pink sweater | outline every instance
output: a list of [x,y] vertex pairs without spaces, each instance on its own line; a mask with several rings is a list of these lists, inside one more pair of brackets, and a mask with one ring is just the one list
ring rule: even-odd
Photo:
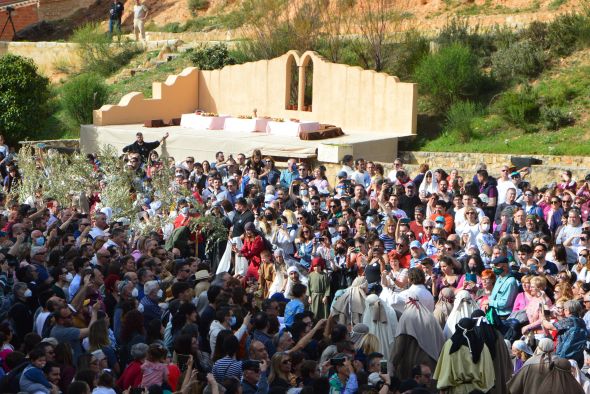
[[168,366],[162,363],[147,361],[147,360],[142,364],[141,368],[143,375],[141,383],[141,387],[148,388],[153,385],[161,386],[163,382],[167,380],[168,370]]

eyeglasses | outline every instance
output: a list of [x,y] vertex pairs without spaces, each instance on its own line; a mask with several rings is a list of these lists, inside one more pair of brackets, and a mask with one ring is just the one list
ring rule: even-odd
[[317,202],[313,202],[313,201],[309,204],[314,205],[319,205],[319,203]]
[[506,169],[502,169],[501,172],[507,172],[507,170]]
[[300,220],[304,218],[301,216],[296,218],[298,220]]
[[304,230],[301,232],[305,234],[306,233],[310,233],[310,231],[308,230]]
[[534,252],[537,253],[537,252],[540,253],[544,252],[546,250],[542,249],[535,249]]
[[329,208],[335,208],[338,206],[334,205],[330,205]]
[[532,197],[534,195],[531,193],[524,193],[524,195],[528,197]]
[[431,229],[434,227],[432,226],[424,226],[425,229]]
[[466,212],[467,215],[474,215],[477,213],[475,212]]
[[561,201],[565,204],[569,204],[572,203],[572,200],[563,200]]
[[579,256],[582,257],[587,257],[590,255],[587,253],[580,253]]
[[190,273],[190,269],[183,269],[182,272],[189,273]]
[[551,203],[552,204],[557,204],[561,201],[556,200],[552,200]]

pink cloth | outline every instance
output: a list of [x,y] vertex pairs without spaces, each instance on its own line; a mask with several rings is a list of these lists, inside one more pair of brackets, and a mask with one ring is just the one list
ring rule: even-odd
[[141,383],[141,387],[147,388],[153,385],[161,386],[164,381],[167,380],[168,372],[168,366],[162,363],[147,361],[147,360],[142,364],[141,368],[143,375]]
[[293,122],[289,121],[283,122],[277,122],[271,121],[267,123],[266,132],[272,135],[277,135],[291,137],[299,137],[301,131],[315,131],[319,130],[320,124],[317,122],[304,121],[298,122]]
[[513,306],[513,312],[519,311],[520,310],[525,309],[528,304],[530,297],[524,292],[520,292],[522,293],[518,293]]

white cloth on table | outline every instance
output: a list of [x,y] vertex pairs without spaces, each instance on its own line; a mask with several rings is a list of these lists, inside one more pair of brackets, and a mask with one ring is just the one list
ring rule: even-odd
[[268,121],[269,120],[264,118],[244,119],[229,117],[225,119],[223,128],[225,131],[236,132],[265,132]]
[[223,130],[224,126],[225,120],[228,116],[223,115],[219,116],[205,116],[194,114],[182,114],[180,123],[181,127],[190,128],[201,130]]
[[283,122],[269,121],[266,126],[266,130],[268,134],[295,137],[299,137],[300,133],[306,131],[318,131],[320,126],[319,122],[307,121],[295,122],[287,121]]

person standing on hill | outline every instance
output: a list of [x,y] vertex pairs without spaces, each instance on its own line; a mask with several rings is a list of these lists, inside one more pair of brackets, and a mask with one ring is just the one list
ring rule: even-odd
[[109,14],[109,34],[112,38],[113,30],[117,30],[117,34],[121,34],[121,21],[124,10],[124,6],[121,0],[113,0],[110,7]]
[[141,33],[141,37],[144,42],[146,41],[144,24],[148,14],[148,8],[143,4],[142,4],[141,0],[135,0],[135,4],[133,10],[134,14],[133,27],[134,32],[136,41],[139,41],[139,36]]

